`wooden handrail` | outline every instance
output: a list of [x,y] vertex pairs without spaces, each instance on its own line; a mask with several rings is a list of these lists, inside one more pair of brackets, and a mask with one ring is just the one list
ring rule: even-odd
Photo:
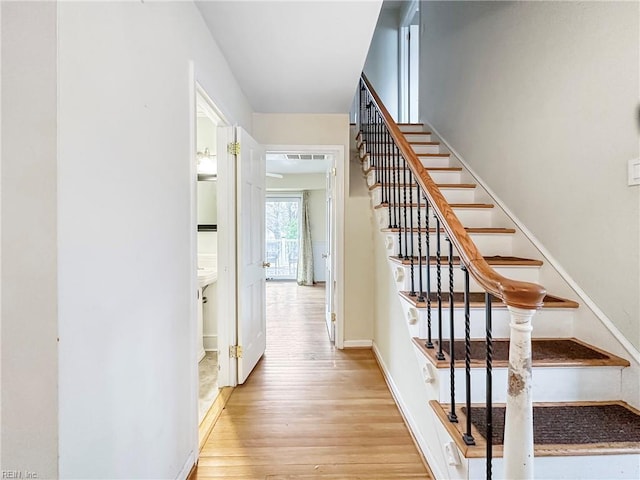
[[496,272],[486,261],[468,234],[436,184],[422,164],[366,77],[363,72],[362,78],[376,106],[380,112],[387,128],[392,138],[409,167],[416,177],[417,182],[427,196],[449,238],[456,248],[462,261],[466,266],[471,276],[488,292],[501,299],[506,305],[529,310],[542,308],[546,291],[541,285],[510,279]]

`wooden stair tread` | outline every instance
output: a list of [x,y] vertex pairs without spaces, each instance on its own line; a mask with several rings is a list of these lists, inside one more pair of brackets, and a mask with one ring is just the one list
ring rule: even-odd
[[[494,204],[480,203],[449,203],[450,207],[456,209],[490,209],[494,208]],[[410,207],[417,208],[419,204],[415,203],[393,203],[390,205],[386,202],[383,202],[374,206],[374,209],[388,208],[391,206],[391,208],[400,207]],[[424,203],[419,205],[424,209]]]
[[[466,231],[471,234],[513,234],[517,231],[512,228],[492,227],[465,227]],[[402,227],[394,227],[390,228],[384,228],[380,230],[383,232],[401,232],[410,231],[410,228]],[[419,229],[415,226],[412,231],[415,233],[426,233],[427,229],[423,227]],[[435,233],[437,232],[436,228],[429,228],[429,233]],[[445,233],[445,231],[442,227],[440,230],[441,233]]]
[[[578,308],[579,304],[575,301],[552,295],[547,294],[544,298],[542,308]],[[470,308],[485,307],[485,292],[470,292]],[[417,295],[411,295],[410,292],[403,291],[398,293],[417,308],[427,308],[427,302],[419,302]],[[454,292],[454,307],[464,307],[464,292]],[[506,308],[506,304],[496,297],[492,295],[492,306],[495,308]],[[449,298],[449,293],[445,291],[441,291],[442,302],[448,306]],[[432,308],[437,302],[437,294],[433,291],[430,295]]]
[[[630,365],[628,361],[574,338],[532,338],[532,361],[534,367],[561,367],[584,366],[611,366],[626,367]],[[436,355],[438,351],[438,340],[433,340],[434,348],[427,348],[425,339],[414,338],[413,342],[422,352],[437,368],[446,369],[450,367],[449,358],[449,341],[443,341],[442,348],[446,360],[438,360]],[[509,339],[493,339],[493,367],[508,367]],[[486,343],[484,339],[473,339],[471,343],[471,368],[484,368],[486,364]],[[464,339],[455,339],[454,344],[455,366],[461,368],[465,367],[465,344]]]
[[[412,144],[429,145],[440,145],[440,142],[430,141],[417,141],[407,140],[409,144],[414,145]],[[371,145],[390,145],[394,143],[391,141],[375,141],[375,140],[368,143]],[[432,132],[405,132],[404,135],[430,135]]]
[[[548,456],[603,455],[610,454],[640,454],[640,412],[622,401],[602,402],[534,403],[533,409],[534,423],[534,456]],[[452,423],[446,418],[451,406],[431,400],[430,405],[462,453],[467,458],[485,458],[486,444],[483,434],[486,430],[484,423],[485,405],[472,405],[471,411],[472,425],[472,432],[476,445],[468,446],[462,441],[462,434],[466,424],[466,408],[458,405],[455,410],[459,423]],[[505,409],[503,404],[493,404],[493,457],[503,457],[504,414]]]
[[[445,171],[458,172],[462,171],[462,167],[422,167],[428,171]],[[381,171],[385,170],[389,170],[406,171],[410,170],[409,168],[381,167],[372,166],[364,171],[365,175],[372,171],[381,170]]]
[[[461,189],[474,189],[477,185],[473,183],[462,183],[458,184],[437,184],[438,188],[445,189],[450,189],[454,188]],[[401,187],[405,186],[410,187],[416,188],[416,185],[393,183],[387,185],[395,188],[396,187]],[[382,183],[377,182],[370,186],[369,187],[369,191],[373,190],[377,188],[382,188]]]
[[[511,256],[485,256],[484,259],[489,265],[496,266],[527,266],[536,267],[540,266],[544,263],[540,260]],[[389,258],[395,262],[404,265],[411,265],[412,261],[410,258],[400,258],[397,256],[390,256]],[[431,265],[437,265],[437,256],[430,256],[429,260]],[[460,265],[460,256],[453,256],[453,265]],[[448,263],[448,257],[444,256],[441,256],[441,263],[444,265]],[[414,256],[413,261],[414,266],[418,264],[418,258]],[[422,256],[422,265],[426,264],[426,256]]]

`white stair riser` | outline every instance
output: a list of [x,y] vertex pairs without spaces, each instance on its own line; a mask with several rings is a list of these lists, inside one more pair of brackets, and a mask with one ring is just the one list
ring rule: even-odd
[[400,124],[398,126],[401,132],[407,133],[414,132],[423,132],[425,127],[421,124]]
[[[508,278],[523,281],[537,283],[539,278],[539,268],[535,267],[505,267],[495,266],[494,269],[502,275]],[[400,265],[395,262],[391,262],[398,289],[402,291],[409,291],[411,288],[411,265]],[[464,275],[459,266],[454,266],[454,291],[459,292],[464,290]],[[449,269],[447,263],[443,263],[441,269],[442,287],[443,291],[448,291],[449,287]],[[431,290],[435,291],[437,272],[437,266],[430,266]],[[481,292],[485,290],[470,276],[469,280],[470,292]],[[420,269],[416,261],[413,268],[414,284],[414,288],[418,290]],[[422,281],[423,289],[426,289],[427,279],[427,267],[422,265]],[[426,253],[423,248],[423,255]]]
[[432,141],[431,138],[431,134],[427,133],[419,132],[406,132],[405,135],[405,139],[409,142],[428,142]]
[[[513,235],[509,234],[479,234],[471,233],[470,236],[477,248],[486,256],[500,255],[507,256],[512,255],[512,247]],[[387,251],[389,255],[397,255],[399,252],[400,240],[397,233],[387,233]],[[417,256],[418,250],[418,243],[417,234],[412,235],[408,234],[405,238],[413,242],[413,256]],[[444,239],[444,235],[441,235],[441,255],[448,254],[448,244]],[[432,247],[432,255],[436,255],[436,235],[431,233],[430,240],[430,244]],[[404,253],[405,235],[403,231],[402,236],[403,253]],[[425,253],[424,245],[426,241],[421,234],[423,245],[423,256]],[[454,255],[456,255],[455,248]]]
[[[485,228],[494,226],[493,217],[493,209],[489,208],[453,208],[454,212],[463,225],[467,227],[474,227]],[[379,218],[379,225],[386,228],[389,224],[389,208],[380,208],[375,210]],[[404,226],[404,213],[401,207],[399,213],[397,207],[391,214],[392,219],[398,218],[399,226]],[[426,210],[423,206],[420,210],[420,218],[421,226],[425,227],[425,216]],[[418,213],[418,207],[413,207],[413,225],[417,227]],[[430,227],[435,226],[435,220],[432,214],[429,219]],[[409,208],[407,208],[407,220],[411,219]],[[430,207],[430,213],[433,211]]]
[[[422,164],[425,168],[436,167],[450,167],[450,158],[445,156],[439,157],[424,157],[419,157]],[[379,162],[372,161],[370,156],[364,156],[365,152],[361,152],[362,164],[365,171],[369,169],[373,164],[377,164]],[[401,166],[405,166],[402,163]]]
[[[538,456],[534,458],[534,479],[572,480],[596,479],[607,480],[613,479],[620,480],[637,480],[640,476],[640,454],[629,454],[625,455],[595,455],[573,456]],[[464,477],[473,480],[486,479],[486,460],[482,458],[473,458],[468,460],[468,476]],[[493,479],[498,480],[503,480],[504,463],[502,458],[493,458]]]
[[[402,171],[390,171],[382,170],[378,172],[374,171],[369,171],[367,174],[367,184],[370,186],[376,183],[379,178],[382,182],[383,179],[385,183],[403,183],[409,180],[409,176],[408,172]],[[461,183],[461,171],[430,171],[429,173],[434,182],[438,184],[444,184]]]
[[[531,336],[537,338],[551,338],[556,337],[567,338],[572,336],[573,309],[541,309],[534,317],[534,328]],[[410,328],[411,337],[427,338],[427,308],[414,308],[409,301],[401,297],[404,314]],[[508,310],[503,308],[492,308],[492,338],[510,338],[510,318]],[[472,307],[470,311],[470,337],[480,339],[486,337],[485,324],[486,320],[484,307]],[[464,313],[463,308],[455,308],[454,313],[454,338],[463,339],[465,334]],[[450,336],[449,315],[449,304],[443,300],[442,309],[443,340]],[[433,301],[431,311],[431,319],[432,339],[438,339],[438,314],[437,301]],[[410,309],[414,309],[417,319],[414,324],[409,324]]]
[[[588,366],[576,367],[540,367],[534,366],[532,378],[533,401],[538,402],[610,401],[620,399],[621,371],[622,367],[592,367]],[[497,404],[506,402],[508,387],[507,382],[508,368],[494,366],[492,370],[492,401]],[[486,370],[482,368],[471,368],[471,403],[484,403],[486,398]],[[450,403],[450,370],[446,368],[436,369],[437,373],[434,385],[438,393],[438,401],[442,403]],[[465,368],[455,368],[455,397],[457,403],[462,404],[466,401],[465,394]],[[433,374],[434,370],[428,368],[429,373]]]
[[[421,144],[417,143],[411,143],[411,147],[416,154],[436,154],[440,153],[440,145]],[[430,141],[428,140],[415,140],[418,141]]]
[[[474,203],[475,195],[475,188],[441,188],[441,192],[445,198],[449,203]],[[371,190],[373,205],[379,205],[382,201],[382,187],[377,187]],[[406,188],[406,203],[411,203],[411,199],[417,202],[417,188]],[[405,198],[404,188],[401,193],[401,196],[403,203]]]

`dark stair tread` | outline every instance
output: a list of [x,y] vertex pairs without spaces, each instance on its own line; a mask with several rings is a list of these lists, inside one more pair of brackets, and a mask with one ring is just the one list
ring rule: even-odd
[[[517,231],[513,228],[493,227],[465,227],[466,232],[472,234],[477,234],[481,233],[490,234],[513,234]],[[381,228],[381,231],[388,233],[408,232],[411,230],[404,227]],[[413,233],[426,233],[427,229],[414,227],[413,229]],[[435,233],[437,232],[436,228],[430,228],[429,231],[431,233]],[[441,233],[445,233],[445,231],[442,227],[440,230]]]
[[[544,263],[539,260],[512,256],[485,256],[484,259],[490,266],[525,266],[538,267]],[[390,259],[396,263],[404,265],[411,265],[412,261],[409,257],[401,258],[397,256],[391,256]],[[437,256],[430,256],[430,265],[437,265]],[[453,265],[460,265],[460,256],[453,256]],[[441,256],[441,265],[446,266],[448,262],[448,257],[444,256]],[[413,265],[418,267],[419,260],[416,256],[413,259]],[[423,266],[426,262],[426,258],[424,255],[421,259]]]
[[[459,183],[455,184],[436,184],[440,188],[448,188],[469,189],[474,189],[477,185],[473,183]],[[395,184],[393,183],[389,185],[392,187],[401,187],[405,186],[414,188],[418,185],[414,184],[413,185],[403,184]],[[373,190],[377,188],[382,188],[382,183],[375,183],[369,187],[369,191]]]
[[[557,456],[599,454],[640,454],[640,412],[622,401],[603,402],[534,403],[533,409],[534,425],[534,456]],[[431,400],[430,404],[466,458],[484,458],[486,449],[486,426],[485,419],[486,407],[482,405],[471,405],[472,432],[477,445],[467,447],[461,439],[461,432],[466,423],[466,409],[463,405],[456,408],[458,424],[449,422],[446,416],[450,409],[449,405]],[[494,457],[502,457],[503,451],[505,406],[501,404],[492,406],[492,433]]]
[[[544,298],[543,303],[543,308],[578,308],[579,304],[575,301],[552,295],[547,294]],[[471,308],[481,307],[484,308],[485,304],[485,292],[470,292],[469,301]],[[426,308],[427,304],[426,301],[419,302],[417,294],[411,295],[410,292],[399,292],[401,296],[411,302],[415,308]],[[454,292],[454,307],[464,307],[464,292]],[[506,308],[506,305],[499,299],[492,295],[492,306],[495,308]],[[444,291],[441,294],[443,304],[448,306],[449,298],[449,293]],[[433,291],[430,295],[432,309],[437,303],[437,294]]]
[[[532,343],[532,356],[533,366],[567,366],[615,366],[626,367],[630,365],[628,361],[574,338],[533,338]],[[438,349],[438,340],[433,340],[434,348],[427,348],[425,339],[414,338],[412,340],[437,368],[449,368],[449,341],[443,341],[442,348],[446,360],[438,360],[436,356]],[[508,367],[509,339],[493,339],[493,367]],[[486,368],[486,343],[484,339],[470,341],[471,368]],[[465,343],[463,339],[455,339],[454,344],[455,367],[465,367]]]
[[[457,208],[484,209],[490,209],[494,208],[494,204],[482,203],[449,203],[450,208]],[[399,204],[392,203],[390,208],[401,207],[410,207],[417,208],[419,204],[415,203],[397,203]],[[374,206],[374,209],[389,208],[389,204],[387,202],[383,202]],[[424,202],[420,205],[424,210]]]

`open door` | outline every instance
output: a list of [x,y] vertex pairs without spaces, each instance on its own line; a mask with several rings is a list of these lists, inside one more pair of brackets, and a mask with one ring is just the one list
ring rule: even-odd
[[334,236],[334,222],[335,218],[334,205],[334,198],[336,173],[335,164],[335,156],[331,166],[327,172],[326,191],[326,197],[327,247],[327,251],[323,256],[325,260],[326,296],[326,321],[329,337],[331,342],[335,342],[335,327],[336,319],[334,311],[334,291],[336,283],[334,277],[334,251],[335,247]]
[[265,268],[265,193],[265,181],[266,177],[264,149],[242,129],[237,126],[235,150],[237,166],[237,239],[238,243],[237,258],[237,300],[238,310],[237,333],[237,375],[239,385],[245,381],[264,353],[266,346]]

